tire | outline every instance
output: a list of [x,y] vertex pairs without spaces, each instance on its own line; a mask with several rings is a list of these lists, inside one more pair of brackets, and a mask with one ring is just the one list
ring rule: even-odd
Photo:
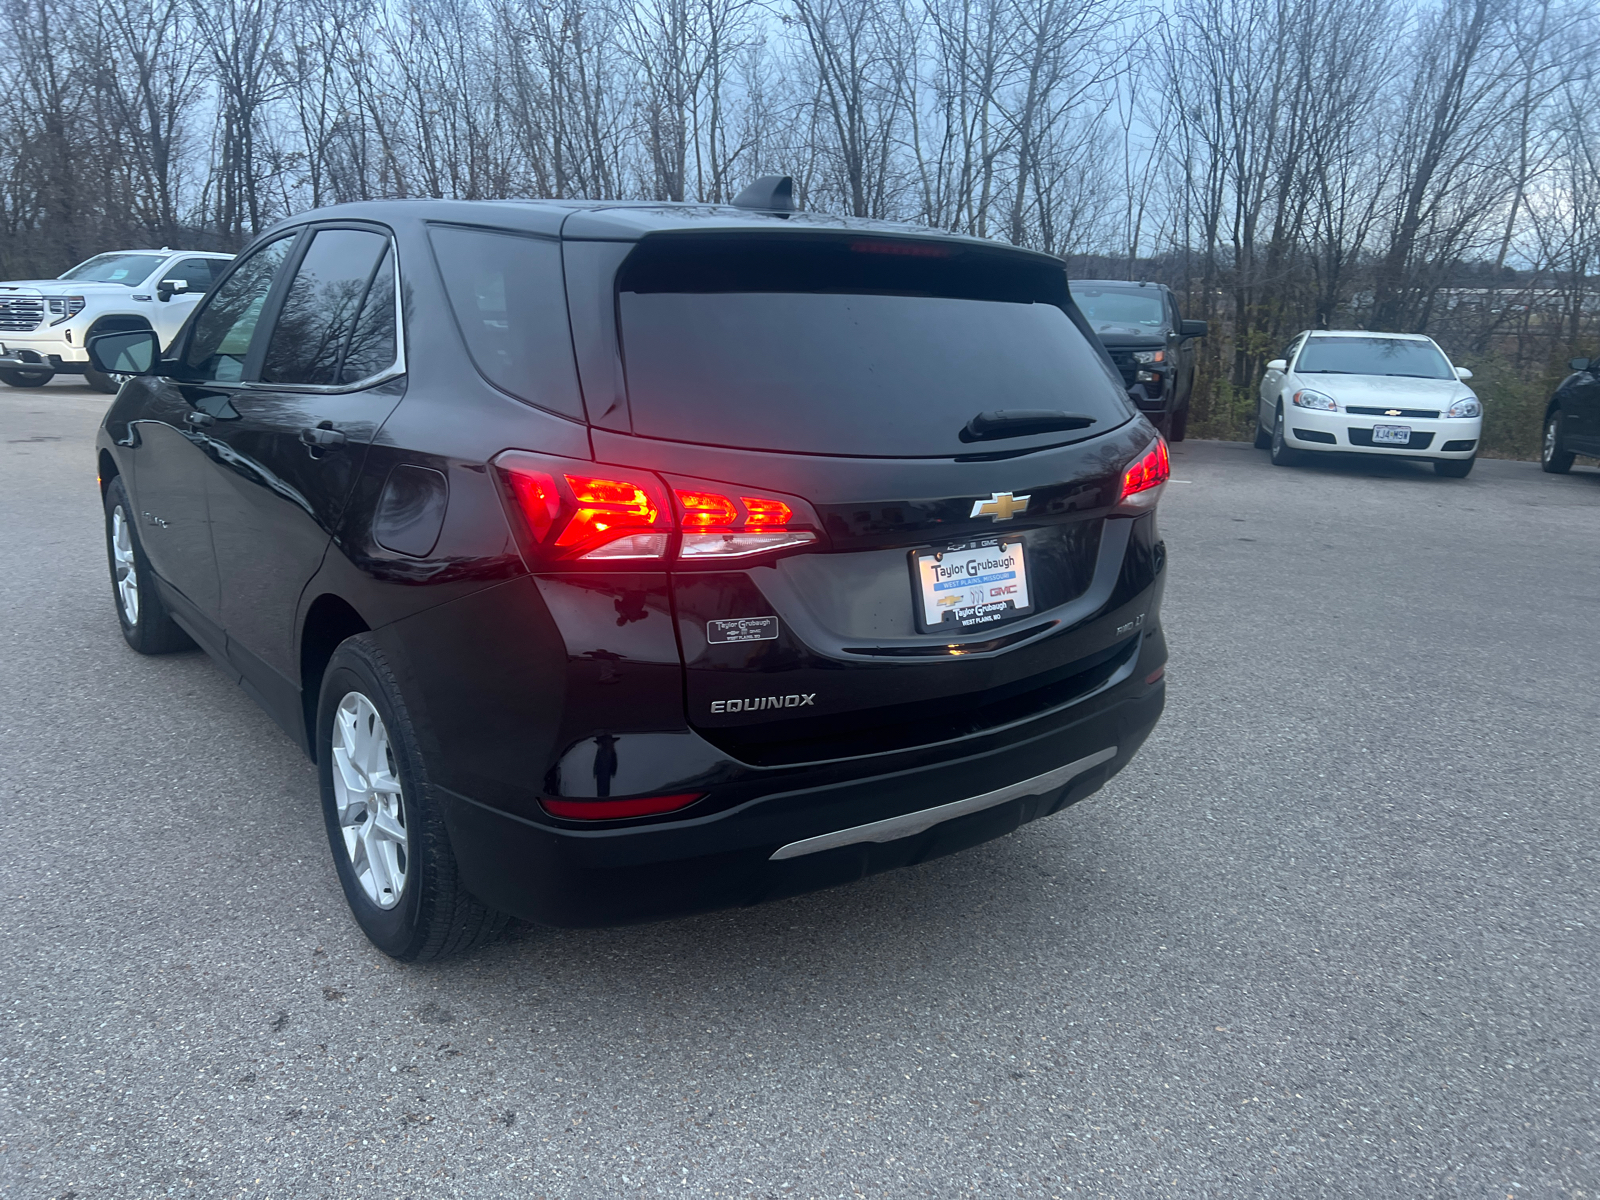
[[1268,450],[1272,443],[1272,433],[1260,425],[1258,416],[1256,424],[1256,431],[1253,445],[1256,450]]
[[195,644],[186,632],[174,622],[159,594],[132,515],[134,511],[121,477],[114,477],[106,488],[104,500],[106,539],[114,605],[123,637],[130,647],[141,654],[158,655],[193,648]]
[[1186,402],[1183,407],[1173,413],[1170,419],[1170,431],[1168,435],[1168,442],[1176,443],[1184,441],[1186,434],[1187,423],[1189,416],[1189,408]]
[[1564,448],[1564,424],[1561,409],[1554,409],[1546,417],[1541,446],[1541,467],[1545,473],[1567,474],[1573,466],[1576,454]]
[[406,702],[390,666],[371,634],[349,638],[336,649],[325,672],[319,698],[316,742],[323,811],[330,848],[344,895],[357,924],[377,949],[402,962],[428,961],[463,953],[490,940],[504,928],[507,917],[484,905],[465,890]]
[[1465,478],[1471,473],[1476,460],[1476,454],[1467,460],[1435,460],[1433,464],[1437,474],[1444,477],[1453,478]]
[[28,370],[13,368],[0,369],[0,381],[11,387],[18,388],[37,388],[46,385],[54,376],[54,371],[47,368],[36,370]]
[[107,394],[116,394],[120,388],[120,381],[108,374],[97,370],[92,367],[84,367],[83,375],[86,385],[95,391]]
[[1285,416],[1280,406],[1276,414],[1274,427],[1270,442],[1270,454],[1273,465],[1287,467],[1297,465],[1301,460],[1301,452],[1288,445],[1285,440]]

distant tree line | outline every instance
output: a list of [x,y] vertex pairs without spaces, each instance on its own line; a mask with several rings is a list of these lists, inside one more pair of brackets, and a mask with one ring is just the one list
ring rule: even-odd
[[1263,366],[1299,328],[1356,326],[1433,332],[1457,358],[1482,361],[1509,403],[1528,403],[1569,353],[1600,354],[1600,14],[1588,0],[1169,0],[1157,9],[1135,0],[102,0],[0,0],[0,278],[52,274],[101,249],[150,243],[232,249],[284,214],[334,202],[385,197],[603,197],[725,201],[758,174],[792,173],[804,208],[922,223],[1049,250],[1090,274],[1159,278],[1181,292],[1187,315],[1209,319],[1199,428],[1235,430]]

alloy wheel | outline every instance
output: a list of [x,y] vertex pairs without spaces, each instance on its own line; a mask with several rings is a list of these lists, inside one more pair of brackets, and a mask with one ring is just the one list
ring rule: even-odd
[[1553,416],[1545,425],[1542,451],[1543,461],[1547,463],[1553,460],[1557,452],[1558,422]]
[[131,526],[120,503],[112,511],[112,554],[118,599],[124,621],[130,627],[136,626],[139,618],[139,584],[134,554]]
[[372,701],[358,691],[345,694],[334,715],[332,775],[338,821],[354,874],[367,898],[381,909],[392,909],[402,898],[409,875],[410,855],[404,798],[386,728]]

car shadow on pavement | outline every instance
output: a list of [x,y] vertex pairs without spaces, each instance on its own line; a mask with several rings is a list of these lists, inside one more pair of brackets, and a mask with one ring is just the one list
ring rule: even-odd
[[1036,959],[1068,957],[1101,980],[1116,973],[1117,946],[1144,940],[1137,926],[1158,927],[1166,916],[1149,910],[1152,898],[1123,896],[1122,874],[1095,865],[1127,860],[1129,849],[1100,845],[1105,829],[1086,806],[961,853],[806,896],[645,925],[609,929],[557,930],[516,922],[500,940],[461,960],[409,968],[414,981],[438,988],[461,1017],[475,1011],[490,1021],[510,996],[533,997],[527,1029],[537,1034],[552,1022],[577,1020],[651,1032],[648,1036],[703,1037],[704,1024],[732,1021],[744,1032],[771,1019],[791,1043],[802,1043],[815,1032],[796,1016],[876,1022],[895,1012],[985,1008],[1019,1002],[1012,994],[1037,973]]

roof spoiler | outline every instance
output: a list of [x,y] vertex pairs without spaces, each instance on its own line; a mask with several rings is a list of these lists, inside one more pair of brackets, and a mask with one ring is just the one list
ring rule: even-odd
[[793,196],[793,180],[791,176],[762,176],[742,190],[732,201],[733,206],[764,212],[784,217],[797,211]]

